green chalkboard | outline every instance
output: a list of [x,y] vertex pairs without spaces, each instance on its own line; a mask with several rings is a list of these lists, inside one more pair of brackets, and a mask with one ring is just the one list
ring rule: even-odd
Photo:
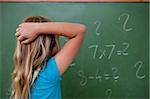
[[[0,99],[8,99],[8,90],[10,86],[11,82],[11,73],[14,67],[12,59],[15,48],[15,31],[17,27],[22,21],[25,17],[29,16],[38,15],[47,16],[51,19],[57,21],[79,22],[87,25],[87,31],[83,45],[79,53],[68,69],[63,76],[62,85],[62,95],[63,99],[149,99],[149,3],[74,3],[76,2],[68,3],[58,3],[60,2],[50,3],[46,2],[44,3],[0,3],[1,12],[0,13],[0,28],[1,32],[0,37],[0,75]],[[66,40],[62,36],[61,41],[62,47]]]

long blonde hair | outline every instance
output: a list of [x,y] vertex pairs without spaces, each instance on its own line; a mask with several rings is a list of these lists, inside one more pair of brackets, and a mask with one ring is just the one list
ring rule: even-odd
[[[53,34],[48,34],[50,35],[42,34],[44,35],[39,35],[35,40],[28,44],[22,45],[18,40],[17,42],[16,49],[14,55],[14,60],[15,68],[12,74],[12,91],[10,99],[28,99],[29,94],[30,90],[30,85],[32,80],[33,74],[36,69],[40,68],[46,64],[47,64],[48,59],[56,54],[59,50],[59,41],[58,36]],[[36,16],[32,16],[25,18],[24,22],[53,22],[47,18],[48,17]]]

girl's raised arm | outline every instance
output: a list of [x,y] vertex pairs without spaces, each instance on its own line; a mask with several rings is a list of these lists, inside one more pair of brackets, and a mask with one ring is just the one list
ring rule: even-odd
[[[54,34],[67,37],[68,38],[70,39],[68,41],[61,50],[55,55],[55,59],[60,73],[60,75],[62,75],[68,67],[70,63],[71,63],[78,52],[80,48],[83,41],[86,29],[86,26],[82,24],[76,23],[58,22],[48,22],[44,23],[25,23],[21,24],[19,29],[15,30],[21,32],[17,32],[16,35],[21,42],[24,43],[28,43],[34,39],[40,34],[42,33],[51,34],[53,33]],[[24,39],[24,38],[29,38],[25,40]],[[26,35],[25,33],[26,31]],[[28,31],[29,30],[31,31]]]

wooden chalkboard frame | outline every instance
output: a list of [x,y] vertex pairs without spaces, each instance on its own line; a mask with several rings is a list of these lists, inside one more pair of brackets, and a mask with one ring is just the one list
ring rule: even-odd
[[150,0],[0,0],[0,2],[150,2]]

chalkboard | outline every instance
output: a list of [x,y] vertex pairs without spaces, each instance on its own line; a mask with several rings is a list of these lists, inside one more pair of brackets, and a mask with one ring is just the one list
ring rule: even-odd
[[[1,99],[8,99],[8,90],[10,86],[11,82],[11,73],[14,67],[12,59],[15,48],[15,31],[17,27],[22,21],[25,17],[29,16],[38,15],[47,16],[54,21],[77,22],[85,24],[87,27],[87,31],[83,45],[79,53],[68,69],[63,76],[62,85],[62,95],[63,99],[149,99],[149,34],[149,3],[83,3],[74,3],[76,2],[68,3],[58,3],[60,2],[50,3],[47,2],[43,3],[8,3],[0,3],[1,12],[0,13],[0,20],[2,20],[0,26],[1,33],[0,37],[0,53],[1,57],[0,66],[0,78],[1,82],[0,89]],[[66,42],[65,38],[61,36],[61,47]]]

